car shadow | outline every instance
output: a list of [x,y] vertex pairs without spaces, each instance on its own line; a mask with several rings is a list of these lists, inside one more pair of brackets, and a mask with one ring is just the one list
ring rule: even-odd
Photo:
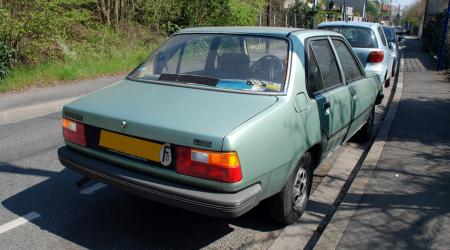
[[[222,219],[199,214],[167,206],[109,187],[103,188],[90,195],[79,194],[80,189],[74,185],[81,176],[67,169],[57,172],[48,173],[24,168],[5,163],[1,163],[0,172],[8,172],[28,175],[49,176],[50,178],[10,197],[3,201],[2,205],[11,212],[20,216],[35,210],[42,217],[30,222],[42,229],[88,249],[110,248],[134,248],[171,249],[198,249],[209,245],[233,233],[238,228],[250,229],[262,232],[276,231],[282,228],[271,219],[264,204],[258,206],[246,214],[236,219]],[[94,183],[89,183],[86,187]]]

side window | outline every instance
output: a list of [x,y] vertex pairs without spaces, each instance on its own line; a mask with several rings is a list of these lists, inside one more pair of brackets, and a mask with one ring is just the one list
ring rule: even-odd
[[211,41],[211,37],[201,37],[199,38],[193,39],[187,42],[186,43],[184,50],[181,56],[181,68],[179,73],[191,73],[200,72],[205,70],[205,66],[210,48]]
[[323,84],[326,89],[328,89],[338,85],[342,85],[342,81],[340,77],[339,71],[336,60],[331,47],[328,40],[316,40],[309,43],[314,53],[323,80]]
[[236,36],[224,36],[221,40],[219,47],[218,46],[217,54],[220,56],[224,54],[232,54],[230,53],[237,54],[235,53],[240,54],[241,52],[241,46],[240,48],[239,38]]
[[343,68],[344,74],[347,82],[350,82],[363,78],[363,76],[356,60],[351,53],[351,52],[345,43],[341,40],[333,39],[333,44],[340,61]]
[[319,69],[318,64],[313,51],[311,47],[309,48],[308,63],[308,88],[310,92],[311,93],[315,93],[320,91],[324,89],[322,77]]
[[379,26],[378,28],[378,32],[382,41],[382,42],[384,46],[388,46],[387,45],[386,37],[381,27]]

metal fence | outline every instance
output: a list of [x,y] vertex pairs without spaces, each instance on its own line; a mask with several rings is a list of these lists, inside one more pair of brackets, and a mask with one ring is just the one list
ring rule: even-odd
[[[427,22],[424,26],[424,29],[422,39],[425,44],[425,49],[433,55],[439,57],[443,45],[443,64],[441,69],[450,69],[450,38],[447,31],[445,34],[445,23],[448,22],[446,12],[442,12],[434,15],[428,15],[426,18]],[[444,39],[444,44],[442,44],[443,40]],[[445,38],[442,37],[446,36]]]

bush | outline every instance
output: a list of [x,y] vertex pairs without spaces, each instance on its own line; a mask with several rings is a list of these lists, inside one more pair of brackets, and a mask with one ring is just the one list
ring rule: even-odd
[[13,66],[16,62],[16,51],[0,41],[0,79],[4,78],[8,75],[9,71]]

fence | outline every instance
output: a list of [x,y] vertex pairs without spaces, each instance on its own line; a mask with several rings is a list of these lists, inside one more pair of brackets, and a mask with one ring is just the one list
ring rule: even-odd
[[446,36],[444,41],[444,45],[443,50],[444,48],[443,58],[442,62],[443,62],[442,68],[450,69],[450,38],[448,32],[444,35],[445,29],[445,22],[447,22],[447,15],[446,11],[433,15],[428,15],[426,19],[427,21],[424,26],[424,30],[422,38],[426,46],[425,49],[435,56],[440,56],[440,48],[441,50],[443,36]]

